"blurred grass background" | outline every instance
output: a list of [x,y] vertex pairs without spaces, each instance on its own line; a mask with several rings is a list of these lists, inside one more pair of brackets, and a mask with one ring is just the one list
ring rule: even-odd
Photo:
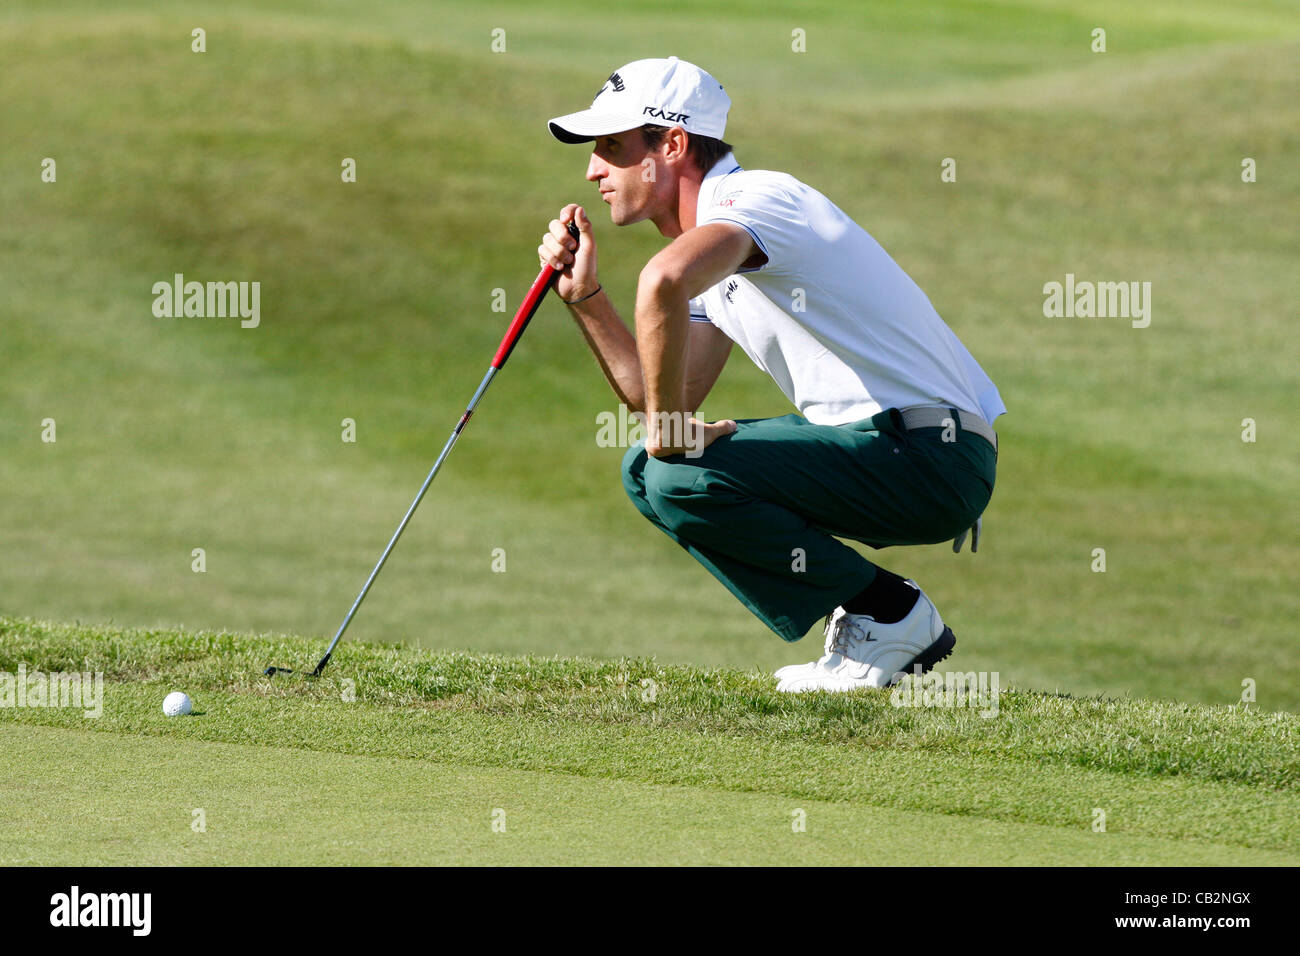
[[[551,141],[544,119],[586,105],[610,70],[637,57],[677,54],[717,74],[734,100],[727,134],[744,166],[786,170],[827,193],[895,255],[1000,386],[1005,401],[999,481],[976,557],[939,547],[885,550],[874,557],[925,586],[960,637],[954,668],[997,671],[1020,687],[1232,703],[1251,677],[1263,708],[1300,709],[1300,656],[1296,651],[1300,444],[1295,437],[1297,238],[1300,209],[1300,9],[1288,2],[806,4],[781,12],[756,2],[642,4],[635,13],[574,3],[260,2],[9,2],[0,18],[0,609],[33,617],[332,634],[484,371],[510,315],[491,312],[493,289],[505,288],[512,313],[535,271],[538,236],[565,201],[595,202],[584,150]],[[817,656],[818,637],[784,646],[626,502],[617,476],[622,450],[596,447],[596,416],[617,406],[563,308],[548,303],[482,406],[349,633],[447,648],[614,656],[657,654],[663,661],[769,667]],[[245,331],[236,320],[153,318],[151,285],[179,271],[189,279],[261,281],[262,326]],[[1153,321],[1043,318],[1041,286],[1070,272],[1081,279],[1151,281]],[[629,320],[636,273],[663,241],[648,223],[616,232],[596,211],[603,279]],[[781,393],[737,351],[703,411],[712,418],[786,413]],[[957,159],[958,182],[939,182],[942,158]],[[340,182],[341,158],[357,159],[358,182]],[[1090,52],[1092,28],[1106,28],[1108,53]],[[57,444],[40,442],[42,418],[57,420]],[[57,159],[58,183],[39,180],[45,156]],[[342,418],[357,420],[357,443],[340,442]],[[1258,161],[1258,183],[1240,181],[1245,156]],[[1106,548],[1107,573],[1091,572],[1092,548]],[[207,30],[207,53],[190,52],[193,28]],[[189,570],[194,547],[206,549],[207,573]],[[492,549],[506,549],[507,572],[492,573]],[[1245,417],[1257,421],[1258,442],[1240,440]],[[791,52],[793,29],[806,30],[807,53]],[[506,53],[491,52],[493,29],[505,29]]]

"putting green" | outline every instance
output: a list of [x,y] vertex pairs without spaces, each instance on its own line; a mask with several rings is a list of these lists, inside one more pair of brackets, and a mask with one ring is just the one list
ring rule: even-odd
[[283,748],[135,737],[47,728],[0,726],[0,865],[571,864],[869,864],[874,865],[1009,864],[1296,865],[1300,858],[1290,854],[969,818],[857,805],[503,769],[486,769],[433,762],[312,752]]

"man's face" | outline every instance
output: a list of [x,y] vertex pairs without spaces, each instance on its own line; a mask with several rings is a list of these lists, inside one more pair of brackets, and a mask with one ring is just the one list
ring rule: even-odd
[[612,222],[619,227],[655,217],[663,204],[666,184],[660,182],[664,169],[658,150],[648,151],[640,128],[621,133],[600,137],[595,141],[586,176],[588,180],[598,184],[604,201],[610,205]]

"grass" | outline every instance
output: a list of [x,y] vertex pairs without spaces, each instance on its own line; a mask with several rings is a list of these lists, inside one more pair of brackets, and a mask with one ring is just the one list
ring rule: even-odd
[[[29,767],[11,786],[22,796],[5,811],[16,826],[47,793],[32,748],[54,748],[99,768],[58,799],[35,843],[55,853],[57,826],[104,797],[100,779],[112,775],[111,791],[150,795],[89,828],[153,833],[93,856],[97,862],[176,862],[178,852],[227,862],[612,861],[605,852],[585,853],[641,812],[654,821],[689,820],[664,846],[650,850],[656,826],[608,845],[634,862],[954,862],[933,838],[970,846],[971,862],[1295,864],[1298,848],[1296,716],[1250,709],[1003,692],[996,718],[969,709],[895,708],[886,694],[779,696],[765,674],[630,661],[450,654],[397,645],[348,645],[321,680],[260,676],[268,661],[306,665],[320,649],[319,641],[223,633],[102,628],[0,618],[0,671],[102,670],[107,682],[103,716],[89,721],[74,709],[0,709],[10,768]],[[205,782],[236,834],[271,828],[264,847],[228,854],[187,832],[189,811],[178,808],[178,777]],[[344,838],[366,826],[356,819],[329,823],[351,813],[381,832],[389,815],[446,832],[426,846],[397,852],[387,836],[366,848]],[[300,774],[304,781],[332,779],[326,803],[298,819],[297,801],[278,798]],[[493,809],[531,820],[521,845],[489,845]],[[826,841],[793,848],[786,838],[795,809],[818,821]],[[175,687],[191,693],[198,713],[187,719],[165,719],[158,704]],[[889,845],[863,844],[855,831],[883,824],[898,832]],[[697,827],[715,831],[690,852],[673,856]],[[381,798],[357,777],[390,781],[394,794]],[[218,766],[238,766],[221,796]],[[1106,833],[1091,832],[1096,807],[1106,811]],[[411,801],[414,780],[425,781],[422,806]],[[170,822],[154,832],[151,814],[165,814]]]
[[[1300,708],[1297,590],[1300,442],[1289,421],[1300,380],[1292,327],[1300,195],[1300,105],[1293,93],[1300,15],[1289,3],[942,0],[920,5],[805,3],[787,12],[748,0],[591,11],[581,3],[479,2],[236,0],[217,9],[180,0],[14,0],[0,12],[0,357],[0,614],[6,614],[0,661],[94,661],[110,674],[113,710],[92,729],[57,712],[4,713],[6,768],[18,774],[45,746],[90,769],[120,748],[131,796],[88,774],[142,814],[167,780],[142,768],[189,734],[168,765],[198,782],[247,764],[250,782],[304,746],[352,780],[358,761],[456,770],[468,791],[525,792],[552,773],[575,787],[599,783],[602,809],[726,805],[738,821],[799,799],[892,821],[925,861],[924,826],[992,849],[1010,826],[1031,860],[1123,860],[1122,840],[1136,861],[1179,860],[1172,841],[1213,854],[1292,854],[1293,716]],[[238,637],[238,633],[332,634],[479,379],[509,317],[490,309],[497,288],[518,305],[544,224],[564,202],[591,198],[583,152],[550,141],[542,120],[582,105],[609,70],[631,59],[673,53],[708,66],[734,98],[727,134],[745,166],[786,170],[823,190],[890,250],[998,383],[1011,413],[1000,421],[999,477],[978,556],[907,547],[870,556],[924,585],[960,638],[951,667],[1002,675],[1003,716],[897,710],[875,699],[782,701],[759,675],[817,652],[778,641],[626,502],[617,474],[621,451],[596,445],[597,416],[616,405],[563,311],[546,304],[405,535],[348,636],[424,649],[350,646],[339,672],[358,682],[353,705],[329,682],[267,686],[254,675],[278,653],[301,667],[317,644]],[[174,275],[262,282],[262,326],[152,317],[151,285]],[[1043,318],[1042,286],[1070,272],[1086,279],[1151,281],[1153,324]],[[603,282],[627,314],[641,265],[663,242],[648,225],[618,231],[597,220]],[[709,417],[757,417],[789,411],[774,385],[738,356],[702,410]],[[168,680],[195,689],[207,712],[192,721],[162,723],[155,698]],[[740,824],[700,843],[714,859],[773,860]],[[33,822],[52,793],[31,774],[10,778],[16,820]],[[107,827],[103,845],[161,861],[182,850],[167,836],[147,850]],[[242,860],[231,833],[184,851]],[[1094,806],[1111,807],[1107,850],[1085,828]],[[448,837],[445,859],[506,851]],[[853,833],[825,817],[820,859]],[[638,680],[663,676],[666,692],[644,709]],[[69,832],[44,830],[30,852],[76,842]],[[260,748],[276,726],[295,743],[270,758]],[[342,157],[357,159],[357,183],[339,181]],[[1108,53],[1090,52],[1093,27],[1107,29]],[[957,183],[939,181],[942,158],[957,159]],[[208,30],[207,53],[189,51],[194,27]],[[57,159],[57,183],[40,181],[42,158]],[[1258,162],[1258,182],[1241,182],[1242,157]],[[284,814],[285,847],[305,831]],[[397,801],[391,818],[430,820]],[[506,30],[507,53],[490,51],[494,28]],[[355,419],[357,442],[341,442],[342,419]]]
[[[1117,834],[1102,837],[1052,828],[751,792],[729,792],[497,768],[488,770],[430,762],[196,741],[178,751],[172,741],[0,724],[1,765],[58,765],[65,776],[58,781],[36,776],[26,787],[1,786],[7,801],[0,817],[22,820],[24,837],[9,828],[0,837],[0,861],[12,865],[73,861],[79,864],[243,865],[494,864],[704,865],[718,862],[784,865],[933,865],[960,861],[976,864],[1293,864],[1294,855]],[[806,831],[792,831],[796,811],[803,811]],[[195,809],[203,811],[203,832],[193,831]],[[883,834],[889,841],[876,848],[870,836]]]

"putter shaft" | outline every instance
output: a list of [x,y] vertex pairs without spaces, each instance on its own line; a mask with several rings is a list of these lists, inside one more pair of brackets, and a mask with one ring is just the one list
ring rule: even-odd
[[[321,659],[312,672],[313,677],[320,676],[347,628],[442,465],[448,456],[494,377],[509,358],[527,326],[537,311],[545,294],[558,278],[559,272],[544,265],[526,296],[501,342],[489,368],[414,499]],[[580,238],[577,226],[570,222],[567,230],[576,241]]]
[[362,602],[442,465],[448,456],[486,389],[499,369],[495,366],[489,368],[422,485],[340,626],[323,657],[312,672],[312,676],[319,676],[328,663],[333,652]]

